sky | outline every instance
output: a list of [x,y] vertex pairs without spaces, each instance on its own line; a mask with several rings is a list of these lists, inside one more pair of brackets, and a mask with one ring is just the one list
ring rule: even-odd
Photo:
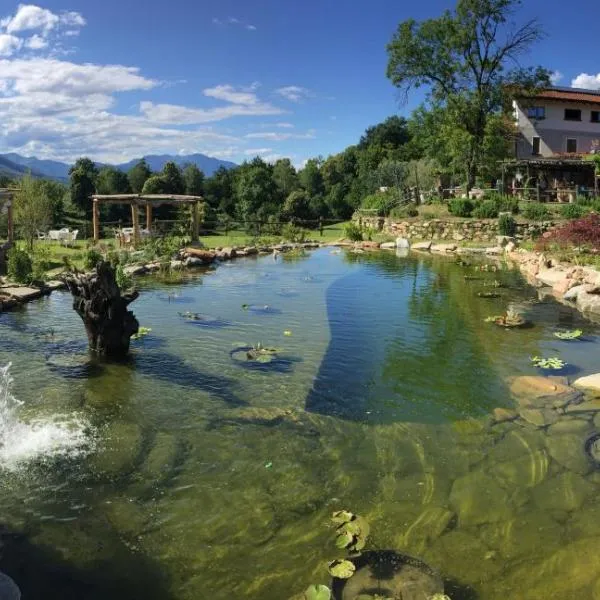
[[[0,151],[71,162],[84,154],[102,162],[119,163],[147,154],[188,154],[198,152],[239,163],[258,155],[269,161],[288,156],[297,167],[313,156],[327,156],[357,142],[364,129],[394,114],[407,116],[424,98],[422,89],[403,102],[385,74],[387,61],[386,46],[401,20],[434,18],[454,2],[430,0],[412,3],[395,0],[169,0],[49,0],[32,5],[0,0]],[[554,71],[558,85],[600,89],[600,60],[597,48],[597,10],[591,0],[547,0],[543,3],[526,0],[517,19],[538,18],[547,35],[522,62],[526,64],[540,64]]]

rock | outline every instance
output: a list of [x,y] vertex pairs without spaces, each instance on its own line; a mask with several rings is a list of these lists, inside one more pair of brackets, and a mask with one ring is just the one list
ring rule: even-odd
[[139,469],[139,475],[154,482],[157,482],[169,475],[174,466],[177,455],[177,440],[173,435],[163,432],[159,432],[154,439],[153,446]]
[[583,312],[600,313],[600,296],[582,291],[577,296],[577,308]]
[[205,264],[204,260],[200,258],[192,256],[190,256],[184,260],[184,264],[186,268],[204,266]]
[[521,408],[519,413],[522,418],[529,423],[537,427],[544,427],[557,422],[559,417],[555,410],[549,409],[527,408]]
[[243,249],[245,257],[246,256],[251,256],[256,255],[258,254],[258,250],[256,247],[252,246],[248,246]]
[[514,420],[518,417],[518,413],[516,411],[500,407],[498,407],[493,410],[493,417],[495,423],[500,423]]
[[510,384],[510,390],[513,395],[519,398],[525,397],[530,398],[535,398],[544,396],[557,395],[571,391],[570,387],[561,381],[552,378],[540,376],[520,376],[513,379]]
[[516,243],[512,241],[510,242],[508,242],[504,248],[504,250],[506,253],[510,253],[514,251],[517,247]]
[[556,435],[548,435],[546,439],[546,444],[550,455],[556,462],[570,471],[584,475],[588,473],[591,469],[589,461],[584,452],[584,440],[583,436],[576,434],[565,433]]
[[9,286],[0,288],[0,293],[22,302],[28,302],[32,300],[40,298],[43,294],[42,290],[33,287],[23,286]]
[[557,435],[567,433],[575,433],[582,434],[587,431],[591,430],[592,427],[589,421],[582,419],[562,419],[548,428],[548,435]]
[[545,450],[538,450],[526,454],[517,459],[500,463],[494,464],[490,467],[490,471],[497,476],[505,484],[511,489],[522,487],[530,488],[536,486],[545,480],[548,472],[549,464],[549,458]]
[[397,248],[410,248],[410,244],[409,240],[403,237],[398,237],[395,242]]
[[126,266],[122,269],[126,275],[133,276],[137,276],[145,274],[147,271],[145,265],[129,265],[131,266]]
[[490,255],[498,255],[496,256],[503,254],[504,250],[502,247],[496,246],[498,247],[489,247],[485,248],[485,254]]
[[473,526],[491,522],[506,520],[511,512],[508,505],[509,499],[507,492],[499,486],[496,480],[482,470],[477,470],[455,480],[450,493],[450,504],[458,514],[460,526]]
[[0,598],[3,600],[20,600],[21,596],[20,590],[14,581],[8,576],[0,572]]
[[203,262],[200,264],[210,264],[215,260],[216,254],[215,252],[201,248],[195,248],[189,247],[184,249],[185,254],[189,257],[198,259]]
[[382,249],[395,250],[396,248],[397,247],[395,242],[383,242],[385,243],[381,243],[379,247]]
[[437,507],[428,507],[419,515],[415,519],[402,534],[397,541],[397,547],[405,547],[409,548],[414,552],[422,551],[431,541],[440,537],[447,529],[455,516],[453,512],[443,507]]
[[571,404],[566,407],[567,414],[591,413],[595,413],[600,412],[600,399],[595,399],[583,402],[577,404]]
[[544,433],[538,430],[528,429],[514,429],[505,435],[488,453],[490,463],[493,464],[516,460],[527,455],[531,455],[537,451],[545,448],[546,437]]
[[431,241],[427,241],[423,242],[420,242],[416,243],[411,246],[411,249],[416,250],[428,251],[431,249],[432,243]]
[[573,382],[573,386],[579,388],[600,391],[600,373],[596,373],[591,375],[579,378]]
[[430,251],[434,252],[443,253],[447,253],[454,252],[457,248],[456,244],[435,244],[430,247]]
[[105,440],[101,443],[101,447],[90,459],[92,471],[101,476],[111,479],[127,474],[133,469],[142,446],[142,436],[140,428],[136,424],[130,423],[118,422],[112,424]]
[[178,270],[182,268],[184,264],[182,260],[171,260],[170,264],[170,268],[174,270]]
[[46,289],[53,291],[59,290],[66,289],[66,284],[62,281],[54,280],[50,280],[52,281],[47,281],[45,284]]
[[585,501],[596,493],[596,489],[594,485],[578,474],[571,472],[564,472],[557,476],[546,480],[532,490],[532,494],[535,504],[542,510],[564,511],[569,512],[579,509]]
[[600,429],[600,413],[598,413],[594,416],[593,423],[596,428]]

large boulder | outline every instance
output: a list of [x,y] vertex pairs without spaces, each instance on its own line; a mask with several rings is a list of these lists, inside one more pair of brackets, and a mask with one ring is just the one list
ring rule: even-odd
[[578,388],[594,390],[595,391],[600,391],[600,373],[596,373],[591,375],[578,378],[578,379],[573,382],[573,386]]
[[189,259],[191,257],[202,260],[202,264],[209,264],[214,261],[216,256],[215,252],[206,249],[189,247],[184,249],[184,253],[186,254]]

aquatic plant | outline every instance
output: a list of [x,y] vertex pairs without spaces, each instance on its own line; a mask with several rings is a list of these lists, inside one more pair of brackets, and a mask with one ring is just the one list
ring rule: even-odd
[[487,322],[493,322],[497,325],[505,328],[520,327],[527,323],[526,319],[520,314],[512,309],[508,309],[504,315],[495,316],[489,317],[484,320]]
[[355,565],[351,561],[343,559],[337,559],[328,563],[328,572],[334,577],[341,579],[347,579],[351,577],[354,573],[356,569]]
[[481,291],[477,293],[477,296],[481,298],[485,298],[490,299],[497,298],[501,297],[501,294],[497,292],[491,291]]
[[364,549],[371,528],[365,519],[348,511],[343,510],[332,513],[332,522],[338,525],[336,532],[336,546],[341,549],[344,548],[353,553],[357,553]]
[[554,336],[562,340],[576,340],[581,338],[584,332],[580,329],[576,329],[574,330],[569,330],[557,332],[554,333]]
[[138,330],[138,332],[131,336],[132,341],[133,340],[138,340],[148,335],[152,330],[151,328],[140,326]]
[[304,593],[302,600],[331,600],[331,590],[327,586],[323,585],[310,585]]
[[566,362],[557,357],[550,357],[546,358],[535,356],[531,358],[532,363],[537,367],[542,369],[555,370],[559,370],[566,366]]

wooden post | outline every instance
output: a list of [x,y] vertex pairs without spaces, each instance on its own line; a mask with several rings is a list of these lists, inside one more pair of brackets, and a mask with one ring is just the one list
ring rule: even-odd
[[191,242],[198,242],[199,238],[199,230],[198,207],[198,202],[194,202],[192,206],[192,223]]
[[152,226],[152,206],[148,201],[146,204],[146,228],[149,234],[151,232]]
[[94,243],[98,243],[100,238],[99,208],[98,200],[94,198],[93,203],[93,235]]
[[12,197],[8,202],[7,207],[7,211],[8,233],[8,242],[11,243],[14,241],[14,229],[13,216]]
[[133,244],[134,248],[137,247],[139,239],[139,215],[138,206],[135,202],[131,204],[132,221],[133,229]]

